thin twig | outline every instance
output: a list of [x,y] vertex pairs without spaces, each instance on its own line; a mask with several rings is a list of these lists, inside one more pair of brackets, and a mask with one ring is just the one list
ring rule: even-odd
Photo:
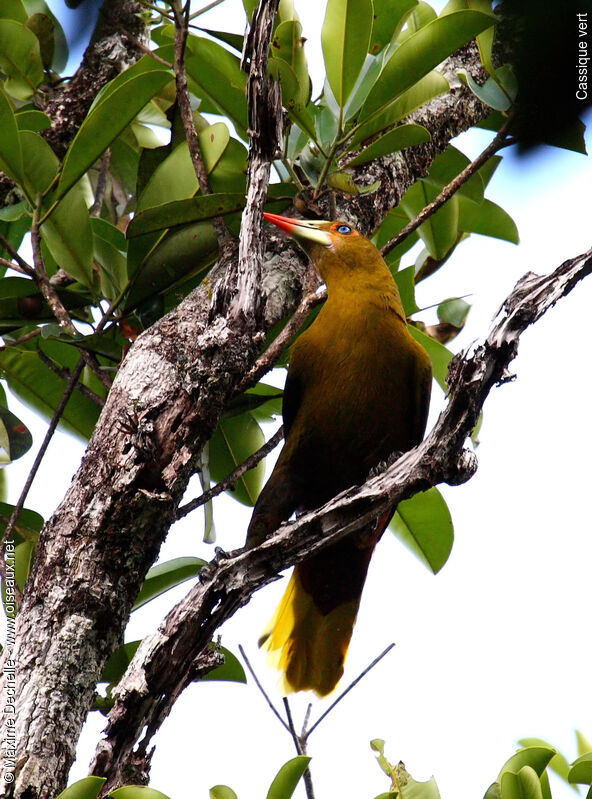
[[453,179],[450,183],[445,186],[440,194],[430,203],[395,236],[381,248],[381,253],[384,257],[403,241],[442,206],[446,201],[452,197],[471,176],[493,155],[501,149],[513,143],[513,139],[508,139],[507,126],[500,130],[489,145],[484,149],[482,153]]
[[[66,380],[70,379],[72,374],[70,370],[58,365],[38,347],[37,354],[40,360],[52,371],[60,377]],[[91,389],[79,381],[75,388],[81,393],[102,407],[105,405],[105,400]]]
[[98,176],[94,202],[89,211],[89,215],[96,218],[100,217],[102,209],[108,181],[108,177],[111,158],[111,152],[108,148],[104,153],[101,159],[101,164]]
[[[188,33],[187,6],[184,12],[181,8],[179,2],[175,0],[171,5],[175,20],[174,63],[177,101],[184,127],[189,150],[200,190],[202,194],[212,194],[207,171],[203,159],[198,135],[196,130],[190,103],[185,63],[185,51]],[[217,237],[220,251],[231,241],[231,237],[222,217],[215,217],[212,221]]]
[[252,677],[256,685],[265,699],[270,708],[285,729],[289,732],[291,732],[290,728],[272,702],[259,680],[241,644],[239,644],[238,648],[244,660],[248,670]]
[[348,686],[316,721],[309,730],[303,733],[303,738],[306,742],[311,734],[343,698],[390,652],[394,648],[395,644],[391,643],[387,648],[372,661]]
[[159,63],[168,68],[173,69],[173,64],[164,59],[148,47],[135,37],[128,33],[127,37],[135,46],[146,54],[150,56]]
[[[295,729],[288,698],[283,696],[283,702],[288,722],[289,730],[293,740],[298,755],[306,755],[306,740],[299,736]],[[303,778],[308,799],[314,799],[314,790],[312,780],[312,776],[308,765],[303,775]]]
[[31,273],[27,271],[20,266],[7,259],[0,257],[0,265],[13,270],[21,274],[31,277]]
[[225,0],[214,0],[207,5],[195,12],[190,15],[189,19],[193,19],[205,13],[221,4]]
[[[11,516],[1,540],[0,549],[3,553],[5,544],[12,534],[21,512],[32,484],[51,440],[68,402],[73,392],[84,367],[84,361],[81,357],[72,373],[67,386],[49,424],[47,431]],[[17,606],[21,605],[22,595],[19,588],[15,585],[15,599]],[[0,556],[0,570],[3,580],[6,580],[4,558]]]
[[6,342],[0,345],[0,352],[4,351],[11,347],[19,346],[24,343],[40,335],[42,331],[41,332],[41,328],[35,328],[35,329],[15,340]]
[[281,426],[274,435],[258,450],[247,458],[244,462],[240,464],[226,477],[209,490],[177,509],[176,519],[183,518],[192,511],[208,502],[212,499],[233,486],[244,474],[255,466],[270,452],[279,444],[283,437],[283,426]]
[[[24,260],[4,235],[0,234],[0,245],[10,254],[22,271],[24,273],[32,277],[35,275],[35,271],[33,267]],[[11,268],[15,268],[13,264],[5,259],[2,259],[3,264]]]

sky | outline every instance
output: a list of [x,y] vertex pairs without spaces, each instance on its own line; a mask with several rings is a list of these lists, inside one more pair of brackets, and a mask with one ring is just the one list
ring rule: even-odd
[[[436,778],[443,798],[466,799],[482,796],[522,736],[539,736],[557,745],[570,760],[575,758],[574,728],[592,737],[592,698],[589,691],[592,530],[588,500],[592,443],[588,338],[592,283],[588,278],[523,336],[513,368],[516,380],[494,390],[486,403],[475,477],[462,487],[441,487],[455,524],[455,544],[448,563],[435,577],[388,532],[373,559],[342,683],[343,688],[392,641],[397,646],[321,724],[310,740],[311,767],[317,798],[370,799],[388,788],[388,781],[376,764],[368,741],[384,737],[390,762],[403,761],[415,779]],[[545,147],[526,159],[506,153],[486,195],[513,215],[520,232],[519,246],[475,235],[461,245],[443,270],[418,288],[418,305],[427,306],[451,296],[470,294],[472,309],[464,331],[453,343],[455,351],[482,339],[503,299],[526,271],[545,273],[590,247],[590,169],[588,157]],[[190,686],[157,736],[151,784],[172,798],[207,797],[209,787],[221,783],[231,785],[241,799],[262,798],[280,765],[295,754],[290,741],[250,679],[249,684],[209,683]],[[285,579],[266,588],[221,629],[222,643],[235,652],[242,643],[273,702],[282,706],[275,675],[255,645],[285,587]],[[48,516],[62,498],[84,450],[81,443],[62,433],[55,437],[27,503]],[[161,551],[161,561],[181,555],[212,556],[201,540],[200,512],[174,526]],[[215,512],[220,545],[227,550],[242,545],[251,511],[224,496]],[[133,614],[125,640],[146,636],[187,589],[187,583]],[[324,4],[296,3],[303,23],[311,71],[322,71],[319,36]],[[94,712],[85,727],[71,781],[84,776],[104,719]],[[228,0],[204,19],[212,27],[243,33],[241,3]],[[9,468],[9,501],[15,501],[34,456],[34,451]],[[492,134],[475,130],[454,143],[472,158],[488,143]],[[36,451],[45,426],[13,401],[11,407],[33,431]],[[298,727],[311,697],[299,695],[290,700]],[[434,386],[431,424],[443,406],[443,393]],[[569,787],[553,783],[554,799],[575,795]],[[330,702],[313,699],[313,720]],[[187,497],[200,492],[192,482]]]

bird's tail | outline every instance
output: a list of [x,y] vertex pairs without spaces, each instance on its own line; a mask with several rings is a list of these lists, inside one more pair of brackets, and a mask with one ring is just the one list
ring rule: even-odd
[[269,649],[269,661],[283,673],[283,687],[286,693],[312,689],[320,698],[332,692],[343,674],[344,663],[351,638],[371,555],[379,535],[375,527],[370,537],[344,540],[301,563],[295,569],[282,599],[269,625],[259,640],[259,646]]

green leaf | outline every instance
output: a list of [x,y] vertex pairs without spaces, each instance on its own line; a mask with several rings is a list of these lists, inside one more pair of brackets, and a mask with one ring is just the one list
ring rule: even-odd
[[458,49],[464,45],[478,34],[495,23],[495,17],[474,11],[467,10],[458,12],[433,20],[406,39],[395,51],[385,66],[362,108],[361,119],[377,113],[391,103],[394,97],[410,87]]
[[384,48],[393,38],[397,36],[408,15],[417,4],[417,0],[374,0],[373,26],[369,44],[369,52],[375,54]]
[[584,735],[580,730],[576,730],[577,750],[579,756],[592,752],[592,744]]
[[[93,279],[93,240],[83,187],[78,183],[67,196],[62,200],[41,226],[41,235],[56,262],[74,278],[88,287],[92,287]],[[23,151],[27,153],[27,159],[25,167],[25,189],[33,205],[38,193],[45,194],[57,173],[58,165],[57,158],[47,143],[39,134],[23,130],[20,135]],[[48,210],[53,199],[49,195],[44,201],[43,210]]]
[[286,762],[280,769],[269,788],[266,799],[290,799],[302,775],[305,771],[311,759],[310,757],[302,756],[298,756]]
[[110,792],[109,796],[113,799],[169,799],[169,797],[163,793],[147,786],[127,785],[116,789]]
[[459,212],[458,227],[462,231],[498,238],[515,244],[519,244],[519,236],[516,224],[506,211],[492,201],[485,199],[478,204],[462,196],[458,196]]
[[523,767],[527,766],[531,768],[540,776],[549,764],[552,758],[556,755],[556,751],[553,747],[546,745],[539,745],[535,746],[531,746],[520,749],[505,763],[500,772],[498,780],[507,772],[518,773]]
[[196,92],[197,96],[210,101],[216,112],[226,116],[233,122],[238,133],[243,139],[247,139],[247,112],[245,92],[246,78],[240,67],[240,61],[235,55],[213,41],[190,35],[187,42],[186,62],[187,72],[194,85],[192,89]]
[[541,784],[537,775],[533,768],[529,766],[525,766],[515,774],[511,772],[504,772],[501,777],[500,783],[501,789],[501,799],[543,799]]
[[28,17],[38,14],[42,14],[50,18],[53,24],[53,33],[54,52],[53,61],[51,65],[57,72],[63,71],[67,64],[69,56],[68,45],[64,31],[59,21],[48,5],[44,0],[24,0],[24,4],[27,12]]
[[21,111],[16,114],[16,120],[19,130],[27,130],[35,132],[48,129],[51,125],[51,119],[43,112],[35,110],[27,110],[25,111]]
[[443,302],[438,306],[437,311],[438,318],[440,322],[445,322],[459,329],[463,327],[471,307],[469,303],[460,298],[452,298]]
[[407,318],[419,310],[415,298],[415,268],[411,266],[395,272],[394,277],[397,284],[405,312]]
[[4,88],[7,93],[19,100],[27,100],[34,94],[37,87],[42,80],[44,75],[38,40],[36,36],[21,23],[8,19],[0,19],[0,67],[8,77],[4,84]]
[[406,783],[401,786],[400,794],[402,799],[440,799],[440,794],[435,780],[432,776],[429,781],[419,782],[409,776]]
[[590,752],[578,758],[573,764],[569,772],[568,779],[570,783],[584,784],[591,785],[592,783],[592,753]]
[[[36,543],[38,539],[38,534],[41,530],[44,523],[44,519],[40,514],[33,510],[25,508],[20,513],[14,529],[19,544],[22,541],[28,541],[32,543]],[[9,519],[12,515],[15,506],[4,502],[0,502],[0,534],[3,534]]]
[[32,31],[39,41],[40,54],[44,69],[50,69],[54,59],[55,44],[54,37],[54,22],[52,18],[45,14],[37,12],[31,15],[25,24],[26,28]]
[[218,785],[211,788],[209,792],[210,799],[238,799],[237,795],[230,787],[222,785]]
[[432,362],[434,377],[445,393],[447,390],[446,380],[449,363],[453,356],[449,350],[437,341],[426,334],[413,325],[408,326],[409,331],[416,341],[421,344],[428,353]]
[[[383,111],[356,126],[355,131],[348,146],[350,148],[368,139],[376,133],[389,127],[410,114],[414,110],[425,104],[435,97],[447,92],[450,87],[448,81],[437,71],[430,72],[386,105]],[[364,100],[368,93],[365,93]]]
[[327,186],[336,191],[354,196],[358,195],[360,193],[352,175],[344,171],[335,171],[328,174],[326,180]]
[[120,645],[114,650],[107,660],[103,668],[99,682],[107,683],[114,685],[118,683],[130,664],[141,642],[142,641],[138,640]]
[[328,0],[326,12],[321,34],[322,47],[327,78],[339,106],[343,108],[354,86],[366,58],[372,30],[373,12],[372,0]]
[[[397,208],[391,210],[386,216],[374,235],[373,240],[378,249],[380,249],[399,233],[409,222],[408,216],[401,209]],[[414,231],[392,251],[385,257],[389,266],[393,260],[398,260],[417,242],[419,238],[416,232]]]
[[[554,771],[566,782],[568,782],[568,776],[570,768],[569,764],[565,757],[560,752],[556,752],[549,762],[548,767]],[[532,737],[519,739],[518,743],[523,747],[539,747],[539,746],[551,749],[554,748],[547,742],[541,739]]]
[[91,776],[80,780],[74,783],[61,792],[57,799],[98,799],[102,787],[106,781],[106,778]]
[[355,116],[364,102],[371,88],[376,81],[382,68],[382,61],[381,57],[368,54],[361,71],[345,106],[343,114],[344,118],[348,120]]
[[15,579],[20,590],[23,591],[31,570],[35,554],[36,547],[36,543],[28,540],[26,540],[16,546],[14,555],[15,559]]
[[212,644],[216,651],[221,652],[224,656],[224,663],[206,674],[199,679],[202,681],[229,681],[241,683],[246,683],[247,681],[245,672],[240,662],[237,657],[224,647]]
[[464,70],[459,70],[457,73],[459,77],[484,104],[498,111],[506,112],[512,107],[512,100],[497,82],[491,76],[481,85],[476,82],[469,73]]
[[2,131],[0,138],[0,169],[6,173],[11,179],[18,183],[22,183],[23,177],[23,163],[21,146],[16,118],[9,101],[3,92],[0,91],[0,131]]
[[[212,478],[217,482],[221,481],[248,457],[260,448],[265,442],[265,438],[258,424],[250,412],[245,414],[221,419],[217,428],[210,441],[210,466]],[[263,480],[264,470],[264,462],[262,459],[257,466],[250,470],[237,481],[234,489],[229,492],[238,501],[248,506],[253,506],[260,492]]]
[[[310,82],[304,49],[304,40],[302,36],[302,24],[297,20],[290,20],[279,23],[274,32],[271,44],[271,55],[287,63],[295,75],[299,88],[299,95],[294,99],[304,107],[308,102],[310,94]],[[285,100],[283,84],[282,86],[282,94]]]
[[209,219],[241,210],[245,204],[244,194],[233,193],[231,194],[208,194],[166,203],[140,211],[134,216],[127,229],[126,234],[129,239],[145,234],[195,222]]
[[0,404],[0,465],[4,465],[13,461],[23,456],[30,448],[33,442],[31,433],[21,420],[4,406]]
[[[33,340],[18,347],[11,347],[0,353],[0,371],[12,391],[27,404],[31,406],[47,419],[51,419],[63,395],[67,380],[57,375],[38,358]],[[93,431],[101,409],[92,399],[75,390],[66,407],[60,425],[85,441],[89,438]],[[79,356],[74,348],[61,342],[48,340],[41,343],[42,350],[60,367],[72,370],[78,362]]]
[[[454,146],[450,145],[435,158],[430,167],[427,180],[438,184],[439,188],[448,184],[470,164],[470,159]],[[485,187],[480,171],[474,174],[460,187],[459,192],[476,202],[482,202]]]
[[428,130],[423,126],[416,124],[402,124],[376,139],[367,147],[344,165],[349,167],[360,165],[402,149],[430,141],[431,136]]
[[21,0],[4,0],[0,5],[0,18],[5,19],[11,19],[24,24],[27,20],[29,16]]
[[117,88],[110,93],[106,93],[91,109],[81,126],[65,157],[61,176],[55,199],[60,199],[96,161],[112,142],[137,115],[150,99],[171,80],[171,72],[156,65],[150,72],[131,75],[128,80],[119,81]]
[[[429,254],[434,258],[439,260],[444,258],[457,241],[459,225],[459,207],[457,195],[453,195],[447,202],[427,219],[417,230],[418,234],[424,242]],[[407,214],[410,220],[416,217],[424,207],[433,201],[439,193],[439,189],[420,179],[410,187],[400,202],[400,206]]]
[[396,513],[389,527],[401,541],[435,573],[443,567],[449,556],[453,545],[454,537],[453,523],[445,501],[437,488],[432,488],[398,504]]
[[174,587],[196,576],[207,562],[197,557],[180,557],[154,566],[149,570],[133,606],[132,610],[136,610]]

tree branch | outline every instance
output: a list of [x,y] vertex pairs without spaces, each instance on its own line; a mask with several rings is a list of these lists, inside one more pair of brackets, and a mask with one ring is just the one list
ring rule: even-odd
[[365,485],[348,489],[316,511],[308,512],[293,522],[283,524],[274,535],[258,547],[222,555],[200,573],[199,582],[167,616],[155,634],[144,639],[116,691],[117,698],[109,717],[105,740],[100,742],[92,769],[95,774],[105,776],[119,772],[120,764],[131,753],[145,726],[155,731],[154,718],[162,718],[169,712],[173,700],[190,681],[185,663],[195,661],[208,646],[216,629],[251,598],[253,593],[277,578],[279,573],[365,526],[401,501],[442,482],[454,485],[467,481],[476,471],[477,461],[473,452],[464,448],[491,389],[507,380],[507,368],[516,355],[520,335],[581,280],[592,272],[592,250],[563,263],[550,275],[540,277],[530,273],[523,277],[503,304],[498,319],[483,344],[454,358],[450,366],[448,403],[435,426],[423,443],[406,453],[380,474],[369,479]]

